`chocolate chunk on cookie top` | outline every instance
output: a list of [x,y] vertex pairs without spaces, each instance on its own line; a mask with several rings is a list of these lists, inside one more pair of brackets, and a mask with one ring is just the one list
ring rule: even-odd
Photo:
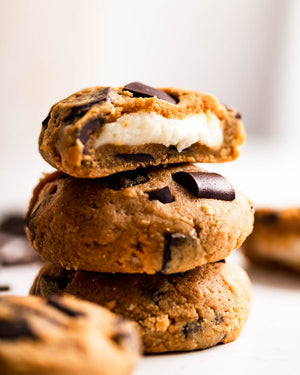
[[201,198],[216,199],[227,201],[231,201],[235,199],[235,193],[229,181],[219,174],[215,173],[191,172],[178,172],[173,175],[173,179],[197,197]]
[[119,88],[105,87],[96,87],[82,90],[55,104],[43,122],[39,143],[41,154],[52,166],[72,176],[89,178],[102,177],[119,172],[143,167],[184,162],[221,162],[233,160],[238,156],[240,146],[244,140],[244,129],[240,118],[235,111],[221,104],[214,96],[193,91],[173,88],[158,89],[139,82],[133,82]]
[[70,374],[79,375],[83,374],[100,375],[116,374],[121,375],[129,375],[139,358],[140,346],[139,339],[132,323],[97,305],[69,296],[63,297],[50,295],[45,299],[34,297],[0,296],[0,363],[1,375],[30,375],[34,374],[45,375]]

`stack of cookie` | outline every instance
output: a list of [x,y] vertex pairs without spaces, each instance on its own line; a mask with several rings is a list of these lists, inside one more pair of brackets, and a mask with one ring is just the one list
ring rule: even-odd
[[204,348],[234,340],[239,334],[248,316],[250,296],[250,282],[245,272],[235,265],[225,263],[224,258],[241,245],[253,228],[253,206],[246,196],[232,188],[231,184],[221,175],[208,172],[190,163],[197,162],[223,162],[235,159],[244,140],[244,132],[239,113],[221,104],[211,95],[179,89],[157,89],[135,82],[118,89],[107,87],[96,87],[80,91],[54,105],[44,122],[39,142],[41,154],[50,164],[59,170],[41,180],[34,191],[27,215],[26,230],[33,247],[48,263],[43,267],[32,286],[31,293],[44,296],[70,294],[95,302],[137,322],[143,340],[145,352],[185,351]]

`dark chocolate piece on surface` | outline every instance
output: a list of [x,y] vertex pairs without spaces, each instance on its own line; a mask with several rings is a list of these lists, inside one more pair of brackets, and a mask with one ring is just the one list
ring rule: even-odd
[[217,263],[226,263],[226,260],[225,259],[221,259],[221,260],[214,262]]
[[0,292],[5,292],[10,290],[10,286],[8,285],[0,285]]
[[135,97],[152,97],[156,96],[159,99],[161,99],[169,102],[173,104],[177,104],[177,100],[170,95],[163,91],[143,84],[139,82],[131,82],[123,87],[123,90],[129,91],[134,94],[132,95]]
[[42,121],[42,126],[45,130],[48,126],[48,124],[51,117],[50,112],[49,113],[46,118]]
[[74,310],[74,309],[67,306],[62,302],[60,297],[53,295],[48,297],[47,298],[47,304],[53,307],[67,315],[71,317],[78,317],[85,316],[87,315],[83,312],[78,310]]
[[1,232],[9,235],[18,236],[25,236],[24,226],[24,222],[25,220],[24,216],[17,214],[11,214],[5,217],[4,217],[0,225],[0,230]]
[[93,135],[105,122],[106,121],[102,118],[96,118],[85,123],[81,129],[78,137],[81,142],[82,142],[85,146],[91,135]]
[[12,321],[4,320],[0,319],[0,340],[14,340],[18,339],[23,338],[37,339],[37,336],[36,336],[26,320],[24,319],[20,319],[16,321]]
[[106,177],[103,178],[103,181],[107,183],[110,189],[117,190],[119,190],[137,185],[145,183],[149,181],[149,177],[146,174],[142,169],[138,169],[136,170],[117,173],[113,175]]
[[66,125],[70,124],[75,122],[85,115],[94,105],[104,101],[111,101],[111,97],[110,95],[112,91],[111,87],[107,87],[103,89],[92,93],[87,93],[82,95],[78,97],[78,102],[72,102],[72,108],[70,113],[64,120]]
[[228,180],[221,175],[216,173],[200,172],[178,172],[172,175],[174,181],[186,188],[189,191],[198,198],[215,199],[226,201],[231,201],[235,199],[235,192],[232,186]]
[[147,192],[148,195],[150,200],[158,200],[162,203],[167,204],[165,203],[170,203],[174,201],[174,199],[168,186],[165,186],[165,187]]
[[127,162],[146,163],[155,161],[151,154],[143,153],[135,153],[137,154],[131,153],[133,154],[116,154],[116,157],[121,159]]
[[237,119],[241,119],[242,118],[242,114],[240,112],[236,112],[235,114],[235,118]]
[[199,319],[196,321],[187,323],[183,328],[182,331],[183,335],[184,333],[185,338],[187,338],[191,335],[200,331],[203,319],[200,316]]
[[163,261],[161,271],[164,274],[167,270],[169,262],[171,261],[173,256],[172,252],[184,251],[184,249],[192,248],[196,246],[196,242],[195,238],[186,235],[181,233],[167,233],[165,236],[165,245],[163,257]]

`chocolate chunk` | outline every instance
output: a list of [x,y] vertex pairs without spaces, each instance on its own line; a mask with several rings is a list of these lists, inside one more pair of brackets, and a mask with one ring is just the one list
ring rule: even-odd
[[87,315],[83,312],[78,310],[75,310],[65,305],[62,301],[60,297],[53,295],[48,297],[47,298],[47,304],[53,307],[67,315],[71,317],[76,317],[85,316]]
[[8,285],[0,285],[0,292],[5,292],[10,290],[10,286]]
[[16,321],[12,321],[4,320],[0,319],[0,339],[7,340],[15,340],[21,338],[28,338],[35,339],[37,338],[33,331],[26,320],[24,319],[20,319]]
[[167,233],[165,236],[165,245],[163,257],[163,262],[161,271],[162,273],[166,273],[170,262],[174,257],[176,253],[179,254],[185,251],[196,247],[197,245],[196,239],[192,237],[185,235],[181,233]]
[[226,263],[225,259],[221,259],[223,260],[216,261],[215,263]]
[[219,324],[223,323],[224,319],[225,318],[221,315],[216,315],[215,318],[215,324],[219,325]]
[[183,327],[182,332],[184,335],[186,339],[191,335],[200,331],[203,319],[200,316],[199,319],[196,321],[188,323]]
[[235,114],[235,118],[237,119],[241,119],[242,117],[241,113],[237,112]]
[[138,153],[134,154],[116,154],[116,157],[121,159],[127,162],[146,163],[152,162],[154,161],[154,157],[153,159],[152,155],[145,153]]
[[81,142],[82,142],[85,146],[91,135],[93,135],[105,122],[106,121],[102,118],[96,118],[85,123],[81,129],[78,137]]
[[44,289],[46,289],[48,294],[49,292],[52,294],[57,294],[61,291],[66,289],[68,285],[71,281],[73,277],[73,273],[71,271],[70,274],[63,275],[60,277],[56,277],[49,275],[41,275],[38,281],[37,286],[35,292],[36,295],[44,296]]
[[149,177],[146,175],[145,171],[141,169],[137,169],[137,170],[117,173],[113,175],[103,178],[103,181],[107,183],[110,189],[117,190],[119,190],[137,185],[145,183],[149,181]]
[[50,111],[48,115],[42,122],[42,126],[45,130],[48,126],[48,124],[51,117],[50,113]]
[[151,298],[152,301],[156,304],[157,304],[160,298],[160,297],[164,295],[164,292],[163,292],[159,290],[158,290],[154,292]]
[[70,124],[75,122],[85,115],[91,108],[94,105],[99,103],[103,101],[111,101],[111,97],[110,95],[113,90],[109,87],[104,88],[104,89],[91,93],[82,94],[82,95],[78,97],[78,102],[72,102],[72,107],[71,112],[64,120],[66,125]]
[[159,90],[150,86],[145,85],[139,82],[133,82],[124,86],[123,89],[124,90],[132,92],[134,97],[152,97],[156,96],[159,99],[161,99],[169,102],[173,104],[177,104],[177,100],[170,95],[165,92],[161,90]]
[[13,214],[5,217],[4,218],[0,225],[0,231],[6,234],[8,234],[14,236],[25,236],[24,225],[24,221],[25,221],[24,217],[18,214]]
[[174,201],[174,199],[168,186],[165,186],[165,187],[147,192],[147,193],[149,196],[150,200],[158,200],[162,203],[167,204],[165,203],[170,203]]
[[255,214],[255,222],[259,222],[267,225],[272,224],[273,224],[279,221],[279,217],[278,214],[269,212],[271,213],[257,214]]
[[25,219],[24,225],[29,229],[31,233],[35,236],[35,229],[33,223],[32,225],[32,221],[35,217],[39,211],[42,206],[46,203],[46,200],[47,196],[45,196],[43,200],[42,200],[38,206],[33,212],[33,213],[26,218]]
[[227,201],[231,201],[235,199],[235,192],[232,187],[228,180],[222,176],[216,173],[194,172],[178,172],[172,175],[173,179],[188,190],[194,195],[199,198],[215,199]]

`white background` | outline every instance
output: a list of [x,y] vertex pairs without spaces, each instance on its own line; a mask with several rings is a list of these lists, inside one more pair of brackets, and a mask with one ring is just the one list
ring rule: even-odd
[[[300,1],[296,0],[153,0],[149,1],[135,0],[106,1],[88,0],[0,0],[0,101],[1,111],[0,134],[0,216],[9,209],[25,210],[33,188],[42,172],[52,170],[39,156],[37,144],[41,123],[55,102],[82,88],[97,85],[121,86],[133,80],[138,80],[154,86],[175,86],[213,93],[224,103],[236,108],[242,113],[248,136],[248,140],[239,159],[232,163],[208,166],[209,170],[222,173],[252,198],[257,206],[266,205],[283,206],[300,204],[300,179],[299,175],[300,147],[299,101],[300,97]],[[299,374],[299,358],[300,311],[299,278],[293,275],[248,268],[254,287],[254,294],[250,318],[240,338],[234,343],[195,353],[154,356],[143,359],[135,375],[166,374],[239,374]],[[0,269],[0,281],[14,284],[13,293],[25,295],[38,267]],[[243,263],[242,257],[236,255],[235,260]]]

